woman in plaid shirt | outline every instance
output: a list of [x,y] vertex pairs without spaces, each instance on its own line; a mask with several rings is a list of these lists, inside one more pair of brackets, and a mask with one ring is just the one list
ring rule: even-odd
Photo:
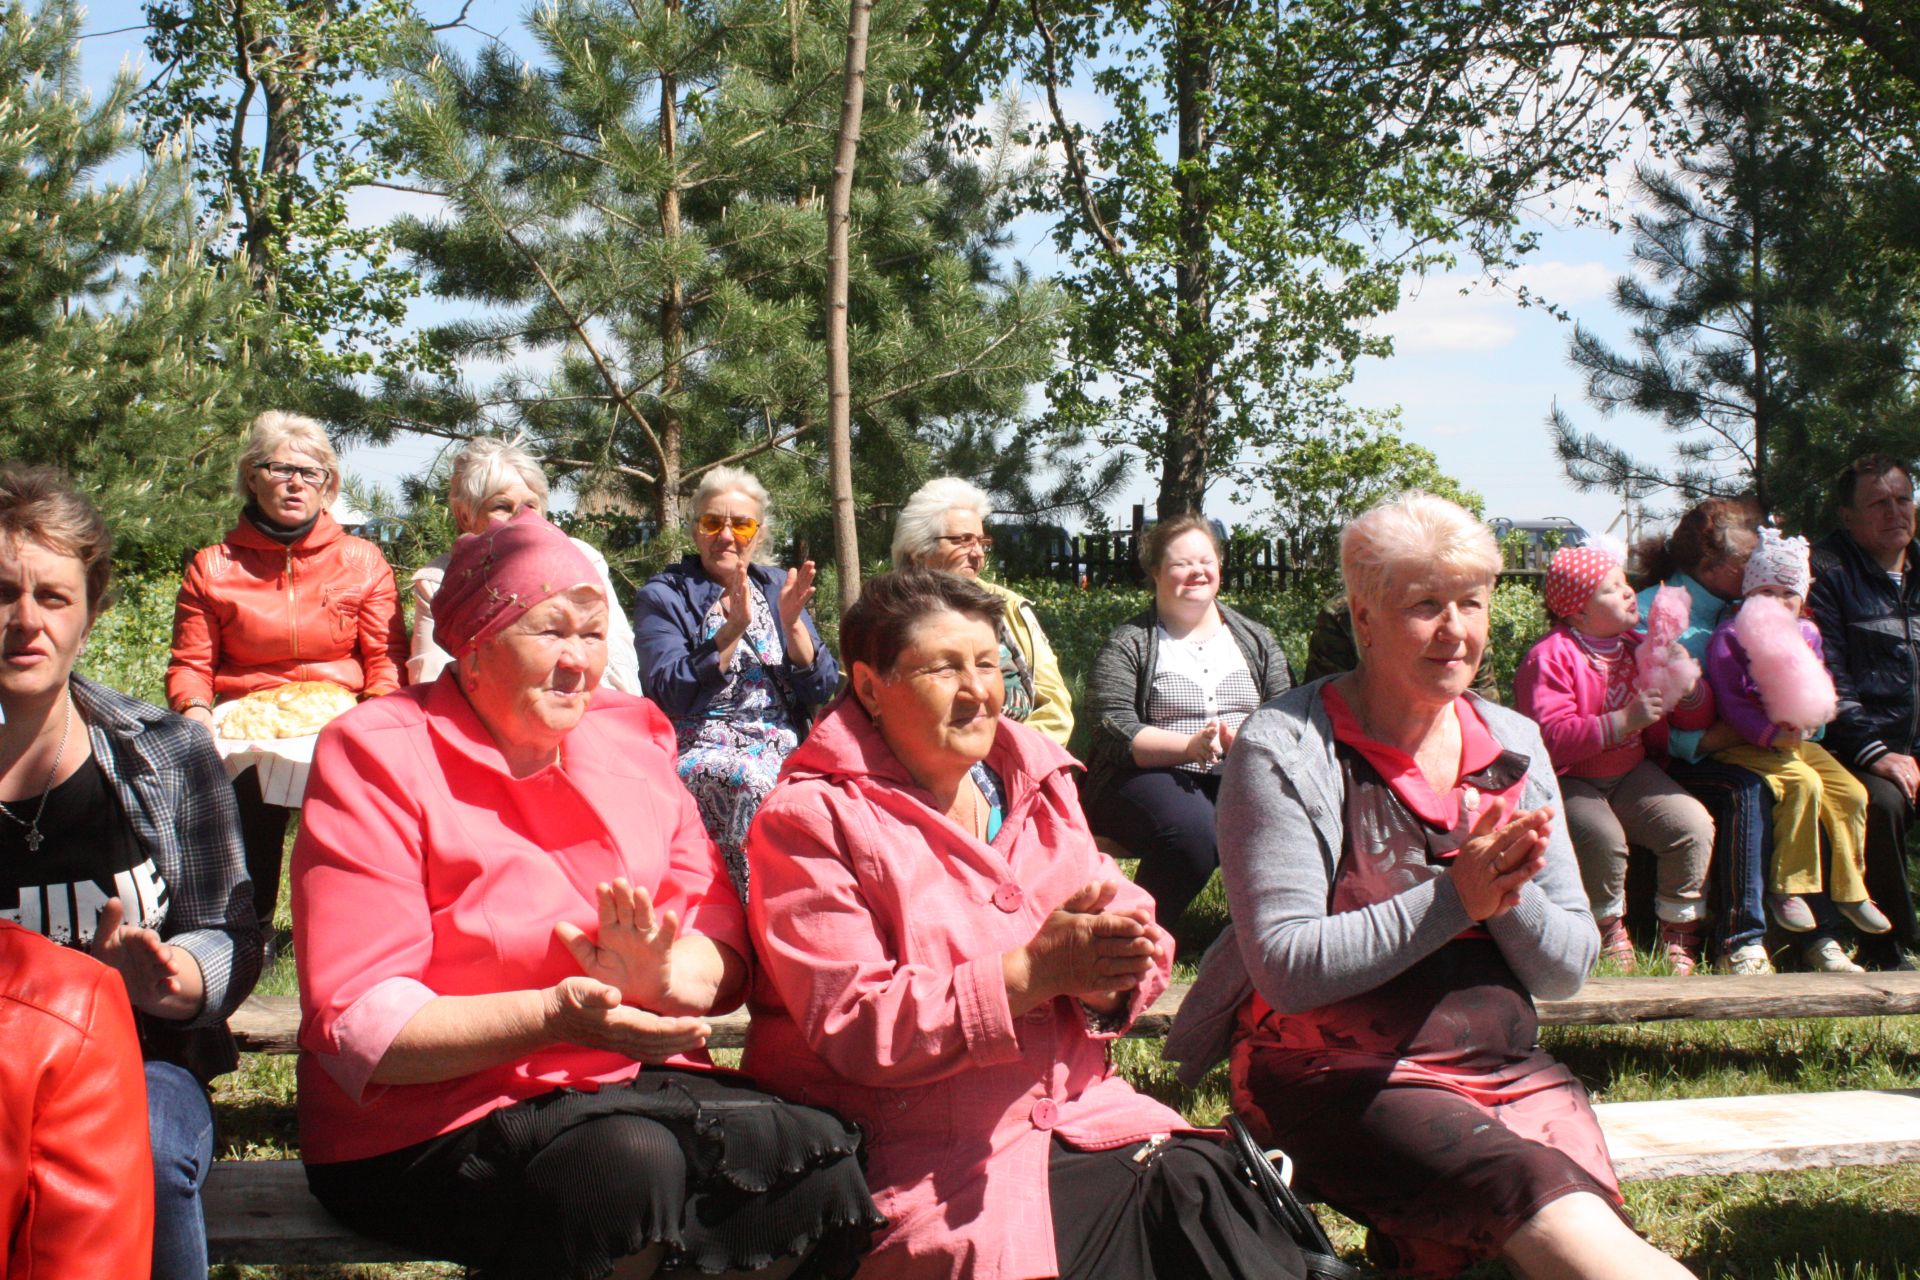
[[0,829],[0,916],[96,957],[120,973],[135,1011],[143,1052],[156,1193],[154,1277],[206,1276],[207,1260],[199,1191],[212,1159],[212,1118],[205,1083],[238,1063],[225,1020],[254,987],[261,956],[234,795],[210,738],[190,721],[73,674],[74,665],[107,594],[111,537],[97,511],[50,469],[0,470]]

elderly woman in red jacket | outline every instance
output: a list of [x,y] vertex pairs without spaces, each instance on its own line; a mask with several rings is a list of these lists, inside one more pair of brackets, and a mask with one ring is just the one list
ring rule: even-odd
[[[393,574],[377,545],[346,534],[327,510],[340,491],[340,464],[322,426],[310,418],[270,411],[256,419],[237,465],[237,486],[245,504],[240,519],[221,542],[195,553],[179,590],[166,686],[169,708],[211,727],[215,703],[294,681],[329,681],[367,698],[390,692],[401,685],[407,643]],[[289,810],[262,800],[257,769],[246,770],[235,781],[256,915],[264,930],[271,925],[277,900]]]
[[1001,599],[970,579],[946,572],[904,571],[873,578],[840,628],[853,694],[836,703],[792,757],[750,829],[750,919],[761,964],[745,1066],[762,1083],[854,1118],[868,1135],[868,1180],[889,1223],[861,1275],[1016,1280],[1032,1277],[1299,1277],[1302,1255],[1210,1136],[1195,1134],[1177,1113],[1132,1089],[1108,1064],[1107,1046],[1167,985],[1173,942],[1153,921],[1152,905],[1092,843],[1071,776],[1075,763],[1055,741],[1002,717]]
[[877,1219],[860,1174],[855,1130],[822,1110],[787,1105],[711,1067],[705,1018],[739,1004],[749,957],[742,910],[692,799],[675,776],[673,728],[649,701],[599,686],[607,658],[607,600],[598,573],[564,534],[531,511],[458,541],[434,605],[439,638],[455,661],[432,683],[352,709],[321,732],[292,868],[302,1013],[299,1101],[303,1156],[316,1197],[356,1228],[479,1268],[492,1280],[650,1276],[658,1268],[848,1276]]

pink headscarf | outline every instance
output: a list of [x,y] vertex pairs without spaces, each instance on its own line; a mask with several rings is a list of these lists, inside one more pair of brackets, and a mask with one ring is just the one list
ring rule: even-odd
[[532,508],[524,508],[512,518],[478,534],[464,535],[457,539],[440,589],[432,601],[436,640],[456,659],[463,658],[544,600],[582,584],[603,591],[597,572],[571,539]]
[[1583,609],[1606,576],[1622,562],[1609,551],[1597,545],[1562,546],[1556,550],[1549,564],[1543,590],[1544,600],[1549,613],[1556,618],[1570,617]]

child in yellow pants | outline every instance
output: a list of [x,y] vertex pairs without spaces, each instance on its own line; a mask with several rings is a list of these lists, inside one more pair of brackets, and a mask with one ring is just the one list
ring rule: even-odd
[[[1774,845],[1768,902],[1770,913],[1784,928],[1801,933],[1815,929],[1817,922],[1803,895],[1825,891],[1837,910],[1863,932],[1884,933],[1892,926],[1869,897],[1864,881],[1867,793],[1862,783],[1811,738],[1821,731],[1815,726],[1776,723],[1762,702],[1781,704],[1780,690],[1762,690],[1732,618],[1718,627],[1709,643],[1704,665],[1721,719],[1734,727],[1747,742],[1715,753],[1715,758],[1762,776],[1774,794]],[[1784,539],[1768,528],[1748,563],[1743,582],[1743,597],[1770,596],[1784,605],[1813,661],[1800,669],[1821,680],[1819,632],[1799,615],[1810,577],[1807,544],[1803,538]],[[1820,833],[1825,828],[1831,858],[1823,869],[1820,854]],[[1770,674],[1777,681],[1792,673]]]

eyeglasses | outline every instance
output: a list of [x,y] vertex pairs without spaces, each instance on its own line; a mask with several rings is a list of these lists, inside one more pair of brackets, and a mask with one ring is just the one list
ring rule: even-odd
[[701,535],[716,536],[730,528],[737,542],[745,543],[752,540],[760,526],[759,520],[753,517],[737,516],[728,517],[715,513],[701,515],[696,526]]
[[977,548],[983,552],[990,551],[994,544],[993,537],[967,533],[955,535],[937,535],[935,540],[948,545],[957,550],[971,551]]
[[318,488],[325,484],[330,477],[330,471],[324,468],[308,467],[282,462],[266,462],[257,464],[255,469],[266,473],[276,481],[283,482],[297,478],[309,487]]

